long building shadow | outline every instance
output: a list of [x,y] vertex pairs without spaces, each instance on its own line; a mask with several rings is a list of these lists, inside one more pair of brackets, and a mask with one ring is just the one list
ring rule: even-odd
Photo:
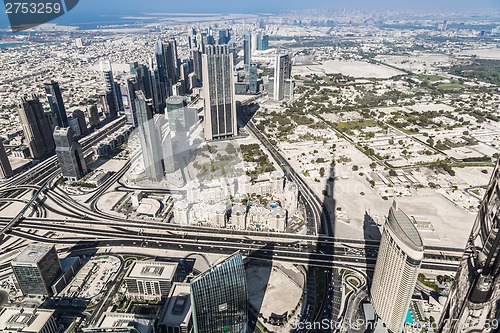
[[[273,260],[275,244],[271,242],[262,247],[257,250],[249,252],[245,261],[245,267],[247,274],[248,295],[249,299],[248,328],[248,332],[260,332],[257,326],[258,320],[264,321],[264,317],[262,313],[266,289],[268,287],[273,265]],[[269,320],[269,318],[265,318],[265,322]],[[248,281],[250,277],[252,281]]]
[[[365,211],[363,225],[363,229],[364,239],[366,243],[374,243],[374,241],[379,242],[381,238],[381,234],[380,229],[382,226],[377,225],[383,223],[377,220],[367,211]],[[366,261],[373,261],[377,256],[378,250],[378,246],[377,248],[365,246],[364,252],[364,257]],[[374,270],[367,270],[366,272],[368,277],[367,286],[368,290],[370,290],[370,281],[372,281]]]

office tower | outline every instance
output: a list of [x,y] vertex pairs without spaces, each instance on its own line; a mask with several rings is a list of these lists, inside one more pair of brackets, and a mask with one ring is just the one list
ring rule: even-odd
[[291,57],[287,54],[278,54],[275,59],[274,84],[274,100],[279,101],[283,100],[285,96],[285,81],[291,78],[291,68],[292,70]]
[[172,132],[177,132],[184,131],[186,126],[186,122],[184,116],[184,111],[187,104],[184,97],[178,96],[172,96],[167,99],[167,105],[166,107],[169,126]]
[[418,276],[418,271],[423,260],[424,248],[421,237],[412,220],[400,209],[394,201],[384,225],[371,288],[371,300],[376,313],[392,333],[398,333],[402,331]]
[[121,89],[124,108],[124,113],[127,119],[127,123],[135,127],[137,124],[137,119],[135,109],[135,105],[133,101],[135,100],[135,92],[137,87],[136,76],[131,76],[126,79],[126,83],[122,87]]
[[[151,77],[151,73],[148,67],[144,65],[139,65],[138,63],[134,63],[131,67],[131,72],[135,77],[135,90],[140,90],[144,92],[146,99],[154,99],[153,88]],[[132,70],[133,67],[133,72]]]
[[262,44],[263,32],[261,31],[257,31],[259,32],[254,32],[252,36],[251,47],[252,51],[259,50],[261,50]]
[[251,38],[251,32],[246,29],[245,28],[244,35],[243,47],[244,55],[244,66],[247,71],[250,66],[251,62],[251,53],[252,47]]
[[161,147],[160,146],[161,142],[159,133],[158,133],[154,123],[153,114],[150,101],[146,99],[142,91],[136,91],[136,97],[135,104],[141,144],[141,148],[146,175],[152,182],[160,182],[163,178],[163,172]]
[[56,125],[60,127],[69,127],[67,116],[60,89],[59,85],[56,81],[52,81],[49,83],[45,83],[44,88],[45,86],[45,91],[46,95],[51,111],[54,116],[56,120]]
[[110,95],[107,97],[110,110],[109,114],[111,118],[115,118],[120,108],[119,98],[119,94],[117,91],[117,86],[118,86],[114,80],[111,64],[112,63],[108,60],[104,61],[100,61],[100,68],[105,86],[106,95]]
[[181,93],[182,95],[190,93],[189,92],[188,84],[189,80],[188,76],[189,74],[189,65],[187,59],[180,64],[180,67],[179,72],[180,70],[179,82],[181,86]]
[[158,41],[157,42],[155,50],[159,75],[159,79],[161,83],[164,83],[166,91],[165,96],[164,94],[165,99],[172,94],[172,86],[176,84],[178,79],[179,73],[179,66],[177,50],[177,43],[175,39],[171,39],[165,43]]
[[87,125],[85,117],[85,115],[82,110],[77,109],[73,111],[72,116],[73,118],[77,119],[80,131],[82,135],[86,133],[87,131]]
[[249,92],[255,94],[256,94],[259,92],[258,81],[258,77],[257,68],[255,65],[251,65],[249,69],[249,74],[248,72],[249,78],[248,77],[249,88]]
[[478,213],[462,259],[447,301],[441,316],[438,333],[452,333],[465,332],[464,328],[478,328],[473,332],[499,332],[494,330],[487,330],[488,326],[492,327],[494,319],[500,318],[500,193],[500,159],[495,168],[484,198],[480,205]]
[[268,50],[269,46],[269,35],[263,35],[262,40],[261,48],[259,49],[266,51],[264,50]]
[[77,181],[83,177],[86,174],[87,170],[82,148],[76,139],[73,130],[70,128],[62,128],[56,127],[53,135],[56,146],[56,153],[61,170],[62,176],[72,181]]
[[192,28],[188,36],[188,47],[189,49],[196,48],[198,47],[197,43],[197,39],[196,37],[197,33],[196,29]]
[[124,281],[127,288],[127,296],[138,299],[149,300],[160,300],[166,297],[170,293],[171,287],[176,277],[178,263],[160,262],[134,262],[125,276]]
[[[79,124],[78,119],[74,118],[71,115],[68,119],[69,127],[72,129],[73,133],[74,136],[79,137],[82,135]],[[56,127],[57,129],[57,126]]]
[[166,53],[165,46],[162,41],[158,40],[155,47],[155,51],[157,67],[157,74],[158,78],[157,83],[158,99],[157,97],[159,103],[156,109],[157,111],[159,110],[162,114],[164,111],[166,98],[170,95],[171,83],[168,78],[167,65],[167,58]]
[[205,120],[205,138],[208,140],[222,139],[232,137],[237,135],[237,127],[236,106],[234,94],[233,57],[227,45],[222,45],[218,46],[207,46],[206,52],[203,56],[203,89]]
[[198,49],[197,48],[191,50],[191,57],[193,65],[193,71],[195,75],[194,80],[194,87],[200,87],[203,80],[202,58],[202,52]]
[[96,105],[92,105],[87,108],[87,118],[88,116],[90,126],[93,127],[97,126],[100,122],[99,112],[97,107]]
[[231,34],[230,29],[220,29],[219,31],[218,44],[220,45],[227,44],[231,38]]
[[111,92],[107,92],[105,93],[100,95],[99,98],[103,111],[107,119],[112,119],[116,118],[117,114],[114,104],[114,98],[112,93]]
[[12,269],[23,295],[38,295],[47,296],[52,295],[52,291],[51,287],[53,282],[61,275],[62,271],[54,245],[34,244],[29,244],[11,263]]
[[21,100],[21,105],[18,111],[24,134],[32,158],[37,159],[45,157],[54,153],[55,146],[52,134],[52,129],[49,116],[44,111],[41,103],[39,99],[36,95],[32,95],[31,100],[24,96]]
[[13,175],[13,171],[7,155],[2,141],[0,139],[0,178],[7,178],[12,176]]
[[248,310],[247,306],[248,298],[246,276],[242,255],[238,252],[213,266],[208,270],[195,277],[190,283],[193,325],[195,333],[209,333],[218,332],[245,333],[247,330]]

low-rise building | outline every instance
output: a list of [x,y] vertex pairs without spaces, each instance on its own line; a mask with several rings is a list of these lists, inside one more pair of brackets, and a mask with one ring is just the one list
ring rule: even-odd
[[134,262],[130,268],[124,280],[127,288],[127,296],[132,298],[148,300],[160,300],[168,296],[173,282],[175,281],[178,263],[160,262]]
[[159,328],[161,333],[187,333],[192,332],[191,301],[190,296],[190,287],[189,283],[174,283],[165,306],[163,308],[159,323]]
[[27,308],[6,307],[0,310],[0,332],[5,333],[55,333],[59,330],[54,317],[54,310]]

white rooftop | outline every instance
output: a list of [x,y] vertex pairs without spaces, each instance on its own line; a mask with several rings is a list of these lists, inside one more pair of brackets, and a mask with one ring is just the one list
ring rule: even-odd
[[177,269],[178,263],[160,262],[134,262],[134,263],[126,277],[127,278],[142,279],[146,278],[158,280],[167,280],[171,281],[174,279],[175,273]]
[[164,308],[160,324],[168,327],[172,327],[187,326],[189,322],[191,313],[190,287],[189,283],[174,283],[170,292],[170,294]]
[[39,332],[53,316],[54,310],[27,308],[21,308],[7,307],[0,310],[0,332]]

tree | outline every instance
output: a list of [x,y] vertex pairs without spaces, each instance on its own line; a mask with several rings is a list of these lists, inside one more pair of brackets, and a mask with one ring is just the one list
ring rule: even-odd
[[370,167],[370,168],[374,170],[375,168],[376,170],[377,164],[378,163],[373,162],[369,165]]
[[321,177],[324,177],[325,173],[325,168],[323,167],[321,167],[319,171]]
[[389,172],[389,175],[392,176],[397,176],[397,175],[396,171],[391,169]]
[[360,168],[356,165],[353,165],[352,167],[352,171],[358,171],[359,169]]

